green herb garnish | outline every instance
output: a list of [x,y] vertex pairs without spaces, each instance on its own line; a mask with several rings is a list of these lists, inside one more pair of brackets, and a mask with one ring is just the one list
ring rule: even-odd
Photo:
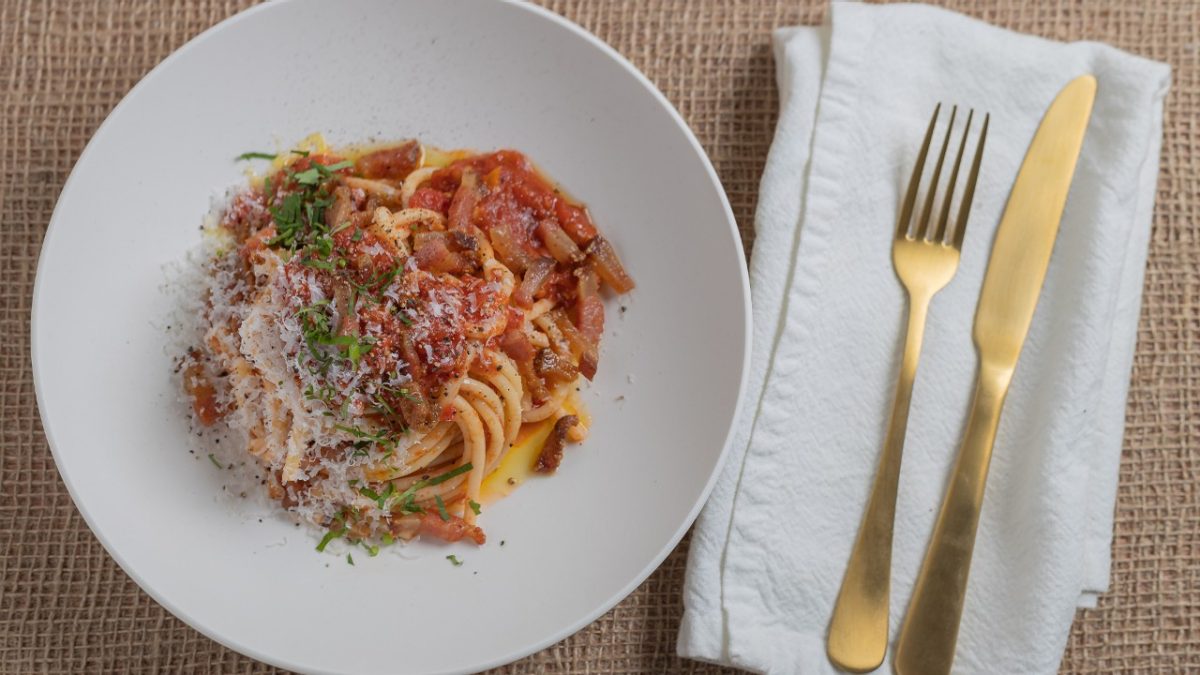
[[323,552],[328,544],[332,541],[344,535],[348,529],[341,525],[338,529],[330,529],[324,536],[315,549],[319,552]]
[[474,467],[470,462],[444,473],[431,478],[419,481],[410,486],[395,498],[400,503],[403,511],[411,513],[420,513],[424,510],[415,503],[415,493],[421,489],[437,485],[469,471]]
[[376,502],[380,509],[384,509],[387,502],[395,491],[394,484],[388,483],[387,487],[381,494],[369,488],[365,487],[359,489],[359,493],[368,498]]
[[246,152],[239,155],[235,158],[235,161],[242,161],[256,159],[272,160],[276,159],[277,155],[268,153],[258,152],[250,151],[252,152]]
[[219,462],[215,457],[213,453],[208,453],[208,457],[210,461],[216,468],[221,469],[225,468]]
[[457,476],[472,470],[473,464],[469,462],[443,474],[415,484],[413,487],[419,486],[424,487],[437,485]]
[[302,258],[300,261],[301,264],[306,266],[327,271],[334,271],[335,267],[333,263],[329,261],[313,258]]
[[340,425],[334,425],[334,429],[342,431],[356,438],[381,445],[389,449],[393,449],[398,439],[392,436],[387,431],[383,431],[372,433],[355,427]]
[[440,518],[445,522],[449,522],[450,517],[447,511],[443,500],[440,495],[435,496],[435,500]]
[[481,505],[473,500],[468,500],[468,505],[472,511],[476,515],[481,515]]
[[293,180],[302,185],[310,185],[310,186],[318,184],[323,179],[320,172],[315,166],[306,170],[296,173],[292,176]]
[[446,559],[450,561],[455,567],[463,565],[463,561],[459,560],[456,555],[451,554],[446,556]]
[[346,559],[348,564],[352,566],[356,565],[355,564],[351,554],[347,553]]

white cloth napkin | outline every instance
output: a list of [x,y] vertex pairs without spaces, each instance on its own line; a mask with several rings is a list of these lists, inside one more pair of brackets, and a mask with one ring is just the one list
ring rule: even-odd
[[891,625],[894,637],[903,616],[963,430],[977,362],[970,331],[993,236],[1017,171],[1043,113],[1060,88],[1079,74],[1096,74],[1099,93],[1040,301],[1007,399],[996,442],[958,643],[956,673],[1055,673],[1077,606],[1090,606],[1107,587],[1113,514],[1127,390],[1134,346],[1162,134],[1162,103],[1169,85],[1169,67],[1093,43],[1062,44],[999,29],[950,12],[923,6],[834,3],[826,27],[783,29],[774,38],[782,110],[762,181],[751,270],[754,328],[750,387],[725,468],[692,536],[679,654],[765,672],[833,672],[823,648],[827,625],[876,466],[892,398],[901,347],[906,297],[889,260],[897,209],[934,103],[956,103],[992,113],[987,147],[958,275],[932,304],[914,395],[900,483],[892,570]]

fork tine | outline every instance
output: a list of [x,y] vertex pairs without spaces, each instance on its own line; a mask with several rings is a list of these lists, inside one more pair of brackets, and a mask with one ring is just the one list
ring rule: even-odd
[[985,114],[985,119],[983,123],[973,162],[955,226],[954,241],[953,245],[955,249],[961,250],[978,177],[990,119],[990,114]]
[[953,106],[950,118],[941,147],[928,190],[915,238],[919,240],[926,238],[933,204],[937,194],[940,177],[954,124],[958,106]]
[[935,126],[942,105],[938,102],[933,113],[916,163],[910,181],[898,222],[896,235],[897,239],[907,237],[912,213],[919,187],[920,180]]
[[973,109],[970,109],[961,138],[960,144],[950,176],[940,215],[936,233],[932,241],[940,243],[945,242],[946,227],[960,168],[973,119]]

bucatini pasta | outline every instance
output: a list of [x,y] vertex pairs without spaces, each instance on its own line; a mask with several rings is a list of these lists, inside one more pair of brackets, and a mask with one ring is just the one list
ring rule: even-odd
[[233,194],[210,233],[225,243],[207,263],[202,337],[180,362],[179,372],[199,425],[225,425],[241,435],[272,499],[328,531],[320,546],[337,537],[370,543],[426,536],[483,543],[485,534],[476,523],[484,483],[519,442],[540,442],[540,448],[526,459],[536,471],[553,472],[561,461],[564,444],[584,439],[587,421],[576,396],[579,380],[595,376],[604,317],[601,287],[625,294],[634,286],[610,243],[597,231],[586,209],[563,194],[519,152],[442,152],[411,141],[368,151],[330,152],[319,139],[306,151],[243,156],[273,160],[272,170]]

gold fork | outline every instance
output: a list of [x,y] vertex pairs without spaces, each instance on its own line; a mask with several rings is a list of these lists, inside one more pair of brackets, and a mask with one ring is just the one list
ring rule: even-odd
[[937,105],[931,119],[909,184],[898,221],[892,253],[895,272],[908,292],[909,308],[907,335],[893,407],[875,480],[835,606],[828,635],[827,650],[830,661],[843,670],[862,673],[876,669],[883,662],[888,640],[890,572],[894,516],[902,453],[913,386],[929,305],[934,295],[948,283],[957,270],[968,217],[976,185],[990,116],[985,117],[953,230],[947,231],[950,210],[975,111],[969,112],[934,229],[930,228],[938,185],[953,132],[957,106],[953,107],[915,231],[910,234],[912,217],[928,153],[942,105]]

